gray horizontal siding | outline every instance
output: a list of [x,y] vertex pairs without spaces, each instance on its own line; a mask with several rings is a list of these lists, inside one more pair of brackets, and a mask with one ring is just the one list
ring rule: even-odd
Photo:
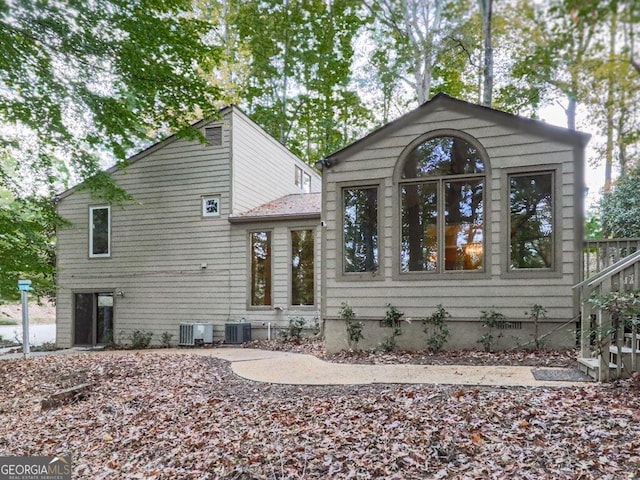
[[[247,273],[248,235],[246,229],[232,226],[227,220],[231,210],[231,123],[229,113],[223,122],[223,147],[211,147],[183,140],[177,140],[132,163],[125,171],[113,173],[113,179],[135,199],[121,206],[112,206],[112,238],[110,258],[88,259],[88,237],[89,205],[102,205],[86,192],[77,191],[61,200],[57,211],[72,224],[59,231],[57,244],[58,268],[57,328],[59,345],[68,346],[72,343],[72,298],[75,291],[124,291],[124,297],[114,297],[115,339],[124,342],[134,329],[150,330],[156,343],[163,332],[172,333],[178,341],[178,325],[183,322],[214,322],[217,340],[224,334],[224,322],[246,319],[260,327],[262,323],[285,324],[292,313],[301,314],[311,323],[317,314],[315,308],[256,311],[247,310]],[[317,221],[288,221],[274,225],[274,297],[277,305],[288,306],[288,230],[290,226],[316,227]],[[201,218],[201,198],[205,195],[220,195],[221,216]],[[268,138],[259,136],[252,139],[257,150],[270,148]],[[262,188],[274,199],[279,195],[263,182]],[[315,250],[320,253],[319,238]]]
[[[325,300],[323,315],[336,318],[342,302],[349,301],[361,318],[379,318],[384,316],[387,304],[392,303],[412,318],[421,318],[431,313],[437,304],[443,304],[455,318],[479,320],[481,310],[494,307],[512,319],[523,319],[525,311],[536,303],[548,308],[548,317],[553,323],[573,319],[575,308],[572,286],[578,273],[575,261],[575,184],[574,147],[508,126],[493,123],[486,118],[476,118],[454,111],[436,110],[401,128],[390,129],[386,134],[354,151],[324,172],[325,184],[323,203],[325,219],[329,225],[324,234]],[[427,277],[393,276],[393,267],[398,261],[399,253],[394,250],[398,211],[398,186],[391,181],[397,160],[408,144],[424,133],[440,129],[459,129],[475,137],[485,148],[490,159],[490,174],[487,178],[487,238],[486,275],[479,278],[456,273],[431,279]],[[506,223],[503,217],[508,198],[501,186],[504,169],[527,167],[538,169],[545,165],[551,168],[562,165],[556,180],[562,184],[560,197],[555,199],[561,206],[556,223],[556,235],[560,235],[559,247],[562,253],[559,268],[563,275],[552,274],[546,277],[518,278],[503,278],[502,271],[506,253],[502,251]],[[381,183],[380,198],[380,218],[381,270],[375,278],[359,280],[341,277],[341,212],[338,212],[340,189],[339,184],[360,183],[369,180],[373,183]]]
[[238,214],[285,195],[295,193],[301,193],[300,188],[295,185],[295,166],[300,167],[311,176],[311,192],[319,192],[321,188],[321,180],[319,175],[308,165],[303,162],[284,147],[271,138],[259,127],[238,111],[234,110],[233,123],[233,205],[233,213]]

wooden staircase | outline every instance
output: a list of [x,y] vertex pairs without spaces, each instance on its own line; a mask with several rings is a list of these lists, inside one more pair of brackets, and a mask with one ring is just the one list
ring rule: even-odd
[[[627,293],[640,291],[640,249],[608,266],[593,276],[573,287],[578,291],[581,308],[580,355],[578,359],[579,367],[583,372],[602,382],[629,377],[635,372],[640,371],[638,356],[640,349],[640,337],[638,333],[640,321],[637,316],[624,319],[611,314],[607,309],[595,307],[589,300],[595,295],[602,295],[614,292]],[[640,297],[637,303],[640,307]]]

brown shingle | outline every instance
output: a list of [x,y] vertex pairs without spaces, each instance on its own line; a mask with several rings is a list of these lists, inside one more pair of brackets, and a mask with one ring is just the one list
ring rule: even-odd
[[308,194],[290,194],[259,206],[246,212],[230,218],[231,222],[284,219],[291,217],[313,218],[315,217],[319,218],[321,213],[321,193],[310,193]]

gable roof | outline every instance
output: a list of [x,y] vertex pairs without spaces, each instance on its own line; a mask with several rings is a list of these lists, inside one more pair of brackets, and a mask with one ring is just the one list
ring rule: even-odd
[[584,148],[591,137],[590,134],[548,124],[544,122],[512,114],[480,105],[457,99],[443,93],[439,93],[431,99],[413,110],[375,130],[345,147],[316,162],[316,167],[320,169],[330,166],[351,153],[411,123],[415,119],[438,109],[445,108],[451,110],[462,111],[474,116],[488,118],[495,122],[539,134],[550,139]]
[[295,219],[315,219],[320,218],[321,212],[321,193],[309,193],[307,194],[289,194],[254,208],[248,211],[228,218],[231,223],[245,223],[263,221]]

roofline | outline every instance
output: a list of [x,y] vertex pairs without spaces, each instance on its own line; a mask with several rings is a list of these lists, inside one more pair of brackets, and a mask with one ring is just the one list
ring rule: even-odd
[[422,114],[426,111],[436,108],[442,103],[454,108],[472,109],[480,113],[499,117],[506,123],[516,123],[524,124],[543,135],[562,142],[584,147],[591,138],[590,134],[553,125],[537,120],[521,116],[454,98],[443,93],[439,93],[430,100],[392,121],[378,128],[361,138],[341,149],[316,162],[316,167],[320,170],[333,166],[353,150],[377,139],[382,133],[402,126],[414,117]]
[[[130,157],[126,161],[128,165],[138,161],[181,138],[178,134],[174,133],[162,140],[156,142]],[[212,122],[234,110],[240,110],[236,105],[231,104],[218,110],[217,115],[202,119],[190,124],[188,128],[193,129],[200,129],[205,125]],[[54,196],[55,201],[61,200],[67,197],[76,191],[84,182],[83,181]],[[123,167],[117,164],[105,169],[105,173],[112,174],[118,171]]]
[[233,224],[253,223],[275,221],[298,220],[316,220],[321,218],[321,212],[315,213],[289,214],[270,215],[248,216],[229,216],[228,221]]

